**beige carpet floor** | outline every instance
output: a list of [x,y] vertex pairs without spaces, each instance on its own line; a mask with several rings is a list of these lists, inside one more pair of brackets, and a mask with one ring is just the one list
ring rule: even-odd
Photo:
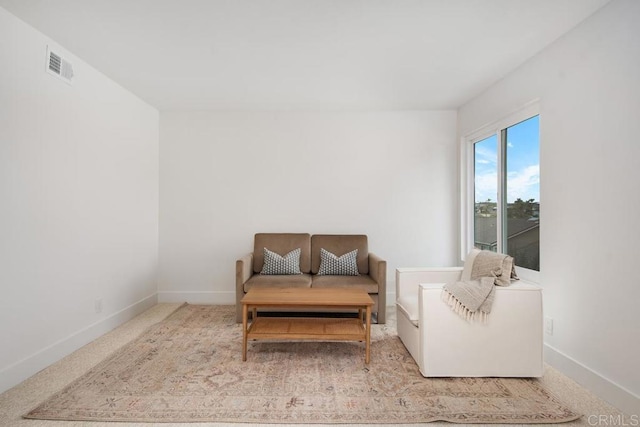
[[[84,425],[97,426],[104,425],[113,427],[114,423],[28,420],[22,419],[22,415],[61,389],[109,356],[115,351],[137,337],[150,326],[163,319],[177,308],[177,304],[160,304],[115,330],[79,350],[55,364],[40,372],[14,388],[0,395],[0,426],[77,426]],[[585,414],[581,419],[563,425],[593,425],[589,420],[591,415],[603,415],[622,416],[621,413],[551,368],[547,368],[545,375],[542,381],[545,387],[558,397],[573,410]],[[134,423],[119,423],[118,426],[145,426],[166,424]],[[203,423],[195,425],[225,425],[227,424]],[[184,426],[193,426],[193,423],[171,425]],[[443,423],[433,423],[429,426],[445,424]],[[227,425],[240,425],[236,423]]]

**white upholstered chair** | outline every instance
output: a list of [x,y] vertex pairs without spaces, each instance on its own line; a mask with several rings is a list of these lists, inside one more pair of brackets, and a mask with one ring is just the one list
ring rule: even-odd
[[507,287],[496,286],[493,305],[487,321],[470,323],[463,319],[441,300],[442,287],[445,283],[461,280],[463,267],[447,268],[397,268],[396,273],[396,299],[398,335],[418,365],[423,377],[541,377],[543,373],[542,289],[538,286],[518,281]]

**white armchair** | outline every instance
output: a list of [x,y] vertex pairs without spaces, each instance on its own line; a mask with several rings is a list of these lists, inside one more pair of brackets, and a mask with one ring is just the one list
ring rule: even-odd
[[442,285],[460,280],[463,267],[448,268],[397,268],[396,273],[396,291],[397,325],[398,335],[418,365],[423,377],[541,377],[543,373],[542,291],[540,287],[520,281],[506,287],[496,286],[493,305],[486,323],[480,322],[470,323],[463,319],[441,300]]

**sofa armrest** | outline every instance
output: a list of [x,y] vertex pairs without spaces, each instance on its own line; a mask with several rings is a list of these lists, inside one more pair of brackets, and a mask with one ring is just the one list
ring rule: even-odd
[[244,284],[253,274],[252,268],[253,266],[253,253],[249,253],[236,261],[236,284]]
[[369,275],[378,285],[378,311],[377,320],[378,324],[384,324],[386,321],[386,285],[387,265],[386,261],[382,259],[378,256],[370,252],[369,253],[368,261],[369,263]]
[[[543,371],[543,314],[542,287],[533,284],[517,282],[509,286],[495,286],[495,293],[490,315],[485,322],[467,322],[441,300],[443,283],[426,283],[418,286],[419,305],[420,363],[421,373],[426,377],[455,376],[469,377],[484,376],[542,377]],[[470,354],[469,348],[476,350]]]
[[411,295],[417,298],[420,283],[445,283],[454,282],[460,280],[462,273],[463,267],[436,267],[432,268],[396,268],[396,300],[405,295]]
[[242,322],[242,317],[241,300],[244,295],[244,285],[249,278],[253,275],[253,253],[249,253],[236,261],[236,312],[237,322]]

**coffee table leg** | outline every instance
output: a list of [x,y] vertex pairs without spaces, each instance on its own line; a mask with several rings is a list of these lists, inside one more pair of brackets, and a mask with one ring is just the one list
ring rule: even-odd
[[247,332],[248,316],[248,308],[247,304],[243,304],[243,351],[242,360],[245,361],[247,360],[247,336],[248,330]]
[[365,364],[369,364],[370,360],[370,352],[371,318],[371,307],[367,305],[366,312],[366,341],[365,360]]

